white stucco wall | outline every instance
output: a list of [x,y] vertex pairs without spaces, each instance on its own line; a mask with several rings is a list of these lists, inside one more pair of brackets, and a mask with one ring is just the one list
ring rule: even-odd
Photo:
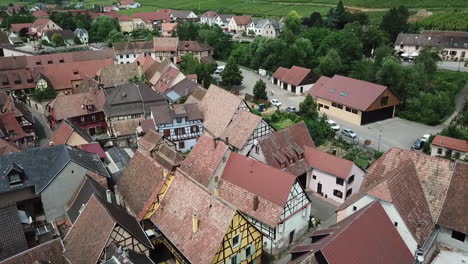
[[[446,153],[448,149],[444,147],[439,146],[431,145],[431,156],[438,156],[445,157]],[[455,153],[459,153],[460,157],[460,158],[458,159],[463,160],[467,157],[467,153],[465,152],[458,151],[456,150],[452,150],[452,157],[456,156],[455,155]],[[438,150],[441,149],[441,153],[439,155]]]
[[437,240],[439,242],[447,245],[461,250],[467,253],[468,253],[468,236],[466,233],[465,241],[463,242],[460,241],[451,237],[452,235],[452,230],[444,227],[440,226],[440,231],[438,235]]
[[[331,199],[341,204],[345,201],[346,197],[346,180],[342,186],[337,184],[336,183],[336,177],[332,175],[317,169],[310,169],[307,174],[307,179],[306,186],[315,192],[317,192],[319,182],[322,186],[322,192],[324,197]],[[342,199],[334,195],[333,192],[335,189],[341,191],[343,194]],[[316,177],[316,179],[313,179],[314,174]]]

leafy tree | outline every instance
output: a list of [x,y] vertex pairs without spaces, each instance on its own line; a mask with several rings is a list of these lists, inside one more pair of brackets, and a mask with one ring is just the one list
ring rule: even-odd
[[327,54],[329,50],[334,49],[338,52],[342,61],[344,66],[349,67],[353,61],[361,60],[363,52],[362,51],[362,44],[359,38],[352,32],[345,30],[330,33],[322,42],[316,53],[317,56],[323,56],[323,54]]
[[126,37],[125,36],[122,32],[115,30],[114,30],[109,33],[107,38],[106,41],[108,43],[109,47],[111,47],[113,43],[119,42],[123,42],[126,41]]
[[75,30],[76,28],[74,17],[70,12],[52,12],[51,16],[50,14],[50,19],[57,24],[63,29]]
[[209,87],[213,80],[212,75],[215,71],[217,66],[213,63],[205,64],[207,63],[200,63],[197,58],[195,58],[192,54],[188,54],[183,56],[179,67],[181,71],[185,74],[197,74],[198,79],[201,81],[204,87]]
[[305,120],[313,120],[317,119],[319,115],[317,110],[317,106],[314,100],[311,95],[307,95],[305,99],[299,105],[299,115]]
[[324,26],[324,22],[322,16],[319,12],[313,12],[307,19],[307,17],[303,19],[303,24],[308,27],[320,27]]
[[[84,15],[83,15],[79,13],[75,16],[74,15],[74,20],[76,28],[82,28],[88,30],[90,30],[92,21],[91,17],[88,12]],[[60,12],[56,12],[54,13],[58,13]]]
[[43,89],[34,89],[33,93],[31,95],[35,100],[40,101],[48,100],[53,99],[56,97],[56,93],[54,89],[52,87],[48,86],[47,88]]
[[240,85],[242,84],[243,76],[241,71],[235,59],[236,58],[230,57],[227,62],[224,69],[221,73],[222,80],[222,84],[229,90],[233,88],[231,87],[235,85]]
[[118,24],[117,20],[107,16],[99,16],[91,23],[91,27],[89,33],[91,42],[101,42],[106,40],[109,35],[110,32],[115,31],[119,32],[120,30],[119,24]]
[[11,24],[24,23],[32,23],[35,19],[32,15],[28,14],[13,14],[15,15],[7,16],[3,16],[3,20],[1,24],[1,27],[4,28],[10,28]]
[[380,67],[384,58],[393,56],[394,53],[394,49],[392,47],[388,46],[380,46],[376,48],[374,54],[374,61],[377,67]]
[[51,38],[51,40],[55,47],[56,46],[63,46],[65,45],[63,37],[59,34],[58,33],[54,33]]
[[262,80],[261,79],[257,81],[253,88],[253,94],[255,99],[264,99],[264,100],[268,99],[267,94],[266,87],[266,83]]
[[425,48],[421,50],[421,51],[415,60],[416,65],[421,65],[424,69],[424,71],[428,74],[434,74],[437,70],[437,63],[440,59],[439,55],[438,57],[439,52],[435,49]]
[[78,45],[83,44],[78,36],[75,36],[74,40],[74,44]]
[[221,27],[217,26],[210,27],[206,24],[199,29],[198,34],[198,41],[209,44],[210,46],[214,48],[214,57],[218,59],[224,60],[229,57],[232,49],[232,45],[231,36],[225,33]]
[[251,67],[252,57],[253,54],[250,44],[242,43],[235,43],[235,47],[233,49],[231,53],[231,56],[235,58],[238,64],[247,67]]
[[322,115],[322,117],[315,119],[305,119],[304,121],[307,128],[316,146],[319,146],[330,140],[334,137],[335,133],[335,132],[329,125],[326,121],[327,119],[325,115]]
[[398,7],[400,8],[392,8],[384,15],[380,25],[380,28],[384,31],[388,33],[392,42],[395,41],[399,33],[408,31],[409,25],[407,21],[409,17],[409,12],[407,8],[403,6]]
[[373,61],[369,60],[363,60],[361,61],[357,61],[353,63],[351,68],[350,77],[361,80],[364,80],[370,82],[375,82],[376,69],[375,64]]
[[313,49],[318,50],[322,42],[331,32],[329,29],[323,28],[309,28],[311,29],[307,29],[302,32],[300,37],[305,38],[311,41]]
[[302,17],[295,11],[294,10],[289,12],[285,20],[285,26],[286,30],[290,30],[291,32],[295,34],[299,34],[301,30],[302,21]]
[[196,40],[198,37],[198,32],[200,28],[199,24],[194,23],[190,22],[183,22],[185,23],[180,23],[177,25],[175,33],[177,37],[178,36],[180,40]]
[[325,56],[320,59],[320,63],[318,67],[319,70],[321,74],[326,76],[331,77],[336,74],[341,73],[345,70],[345,68],[337,51],[331,48]]

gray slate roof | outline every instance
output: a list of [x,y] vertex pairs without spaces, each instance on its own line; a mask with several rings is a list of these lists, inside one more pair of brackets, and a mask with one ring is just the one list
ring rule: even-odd
[[166,105],[168,104],[165,98],[157,93],[144,83],[129,83],[117,87],[108,93],[104,107],[104,111],[107,117],[113,117],[129,115],[142,114],[145,116],[150,114],[150,108],[154,106]]
[[[199,86],[198,84],[191,80],[187,78],[184,79],[173,86],[165,92],[165,96],[171,101],[173,102],[178,100],[181,96],[188,96],[193,90]],[[168,96],[169,92],[170,93],[173,92],[172,95],[174,95],[173,93],[177,94],[179,96],[173,97],[175,96]]]
[[256,28],[262,28],[268,24],[272,24],[272,25],[276,30],[280,30],[282,26],[278,21],[279,20],[273,19],[257,19],[259,20],[254,20],[254,24]]
[[71,205],[67,210],[67,214],[72,224],[75,222],[79,215],[82,205],[87,203],[92,194],[93,194],[100,199],[105,201],[107,197],[106,196],[106,190],[97,182],[93,179],[91,177],[87,176],[84,181],[78,194]]
[[172,10],[172,15],[177,18],[187,18],[190,14],[191,12],[192,14],[192,11],[186,10]]
[[19,253],[28,249],[27,243],[21,222],[18,213],[17,208],[15,203],[7,203],[5,204],[0,204],[0,261],[15,255]]
[[114,182],[118,182],[119,179],[123,171],[127,166],[131,159],[131,157],[124,148],[116,146],[115,146],[108,149],[107,149],[106,153],[115,165],[117,167],[118,171],[114,172],[111,170],[111,176],[114,181]]
[[468,32],[444,31],[423,31],[419,34],[414,34],[400,33],[395,41],[395,45],[423,46],[435,47],[448,48],[463,48],[468,49]]
[[[0,156],[0,189],[0,193],[7,192],[12,190],[30,187],[35,187],[36,194],[41,193],[47,186],[60,172],[69,162],[73,162],[87,169],[95,172],[106,177],[110,177],[108,173],[98,156],[96,154],[87,152],[79,149],[64,145],[56,145],[58,146],[36,148],[28,149],[24,151]],[[11,187],[7,176],[9,169],[15,166],[20,167],[23,183],[19,186],[15,186]]]
[[171,107],[169,106],[160,106],[152,107],[151,109],[154,119],[155,125],[162,124],[169,124],[173,122],[173,119],[178,118],[185,117],[186,119],[191,121],[196,120],[203,120],[203,115],[196,104],[176,104]]

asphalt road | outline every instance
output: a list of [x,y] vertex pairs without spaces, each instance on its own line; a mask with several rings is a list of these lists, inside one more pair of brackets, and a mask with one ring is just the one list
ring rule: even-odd
[[[355,125],[343,120],[332,118],[342,128],[349,128],[355,131],[360,142],[364,142],[364,140],[371,140],[372,147],[381,151],[385,151],[392,147],[397,147],[406,149],[410,149],[415,140],[419,139],[425,134],[435,134],[441,131],[457,113],[454,113],[445,123],[438,126],[429,126],[419,123],[399,118],[398,117],[377,122],[366,125],[360,126]],[[297,95],[281,89],[277,86],[272,84],[269,78],[261,76],[256,72],[240,67],[244,77],[242,85],[238,87],[240,91],[240,96],[245,96],[246,93],[253,94],[253,88],[257,80],[261,79],[265,81],[267,88],[269,99],[277,99],[283,104],[279,109],[284,109],[288,106],[299,107],[299,103],[303,101],[305,97],[304,95]],[[468,96],[468,83],[456,98],[456,112],[461,110]],[[445,62],[443,65],[450,67],[456,62]],[[224,62],[218,62],[219,65],[224,65]],[[270,92],[273,91],[273,96]]]
[[52,132],[48,125],[47,121],[43,114],[32,108],[28,106],[34,119],[34,122],[37,140],[38,146],[46,146],[48,143],[49,138],[52,136]]

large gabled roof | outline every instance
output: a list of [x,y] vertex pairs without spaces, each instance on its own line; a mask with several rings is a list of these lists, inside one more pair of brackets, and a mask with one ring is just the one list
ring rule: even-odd
[[456,150],[464,152],[468,152],[468,141],[439,135],[438,135],[436,136],[435,136],[432,142],[432,145],[444,147],[449,149]]
[[229,124],[238,110],[242,102],[241,98],[215,85],[211,85],[207,91],[201,102],[201,110],[203,114],[204,118],[204,126],[205,130],[211,135],[216,137],[220,136]]
[[246,145],[249,139],[254,133],[255,129],[260,125],[262,121],[262,117],[259,116],[247,111],[240,111],[233,119],[220,136],[223,140],[227,140],[231,146],[233,146],[240,150]]
[[219,140],[215,140],[205,135],[201,135],[203,136],[199,137],[197,143],[183,162],[179,170],[181,170],[207,188],[210,180],[211,179],[220,163],[221,163],[224,156],[228,150],[228,146],[223,142]]
[[139,220],[143,218],[152,202],[156,199],[156,195],[162,187],[165,181],[164,168],[163,166],[151,157],[149,153],[146,153],[141,150],[137,150],[128,165],[128,166],[120,177],[117,187],[119,193],[123,198],[127,205]]
[[83,130],[68,119],[64,119],[59,125],[53,132],[53,134],[48,142],[52,142],[55,146],[56,145],[66,144],[68,140],[74,132],[81,136],[81,137],[89,143],[93,141],[93,140],[87,131]]
[[326,258],[327,263],[340,264],[392,264],[396,263],[403,264],[410,264],[414,263],[414,258],[395,228],[382,207],[379,202],[374,202],[326,230],[328,232],[322,232],[322,229],[311,234],[320,236],[327,235],[315,243],[307,245],[299,245],[291,251],[300,256],[290,261],[289,264],[304,263],[318,263],[314,253],[322,254]]
[[455,166],[454,173],[440,214],[437,223],[440,225],[465,234],[468,234],[468,191],[468,163],[460,161],[458,161]]
[[3,261],[0,261],[1,264],[32,264],[41,263],[66,264],[70,264],[63,255],[64,246],[63,248],[62,238],[56,238],[56,239],[49,241],[24,251]]
[[[151,220],[164,235],[183,255],[191,263],[211,263],[215,255],[218,251],[235,214],[236,210],[220,199],[212,194],[205,188],[179,170],[177,170],[172,183],[167,193],[160,204],[160,206],[152,216]],[[197,233],[193,233],[192,226],[192,215],[197,215],[199,225]]]
[[387,90],[388,87],[360,80],[338,75],[336,75],[331,78],[324,76],[321,77],[309,91],[308,93],[315,98],[320,98],[324,99],[360,110],[365,111],[372,105],[383,92]]
[[[74,162],[86,169],[107,177],[109,176],[99,157],[95,154],[91,153],[68,146],[62,145],[49,147],[28,149],[21,152],[0,156],[0,168],[4,168],[0,172],[0,192],[7,192],[17,188],[35,187],[35,191],[37,194],[43,191],[47,186],[60,172],[70,161]],[[23,176],[23,184],[19,187],[11,187],[8,180],[7,174],[10,172],[7,169],[15,165],[21,168]]]
[[[232,152],[229,157],[222,174],[219,189],[220,196],[235,206],[241,211],[273,227],[277,224],[288,199],[290,193],[296,181],[296,177],[291,174],[263,163],[257,161],[234,152]],[[260,201],[258,210],[253,209],[253,202],[254,196],[258,196]]]
[[17,208],[16,203],[12,202],[7,202],[9,203],[0,204],[0,261],[17,254],[28,249],[24,231],[19,217]]
[[305,147],[305,158],[307,162],[312,168],[317,169],[335,176],[343,179],[347,179],[350,175],[350,173],[354,165],[352,161],[347,160],[337,156],[320,150],[312,147]]

